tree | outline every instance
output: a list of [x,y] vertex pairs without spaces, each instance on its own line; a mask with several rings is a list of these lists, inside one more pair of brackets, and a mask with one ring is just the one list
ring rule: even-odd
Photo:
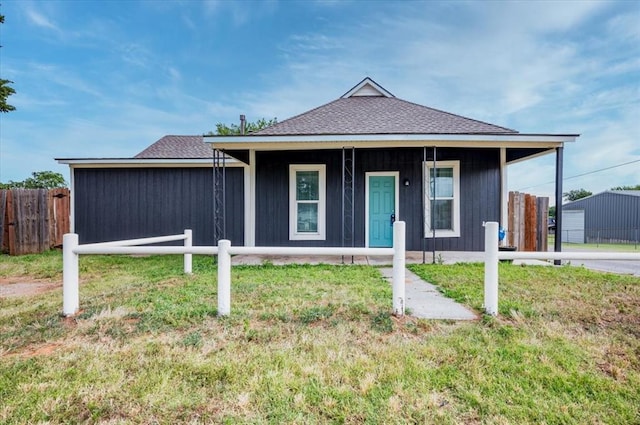
[[[9,112],[15,110],[15,107],[7,103],[7,98],[13,94],[15,94],[15,90],[8,85],[13,83],[13,81],[8,80],[0,78],[0,112],[4,113]],[[4,23],[4,15],[0,15],[0,24]]]
[[634,186],[620,186],[612,188],[610,189],[615,191],[620,190],[640,190],[640,184],[638,184]]
[[581,189],[576,190],[572,190],[568,192],[564,192],[563,194],[563,198],[565,198],[569,201],[573,201],[587,197],[592,195],[592,192],[586,190],[581,188]]
[[[262,118],[255,122],[246,122],[245,127],[245,133],[252,133],[260,130],[267,127],[277,124],[277,117],[269,120]],[[241,130],[240,125],[234,124],[228,125],[220,123],[216,123],[216,132],[209,132],[208,135],[241,135]]]
[[556,216],[556,206],[550,206],[548,212],[548,216],[551,217],[555,218]]
[[62,174],[51,171],[40,171],[38,172],[33,172],[32,176],[22,181],[15,182],[10,180],[8,183],[0,183],[0,189],[13,189],[17,188],[30,189],[44,189],[63,188],[68,186]]

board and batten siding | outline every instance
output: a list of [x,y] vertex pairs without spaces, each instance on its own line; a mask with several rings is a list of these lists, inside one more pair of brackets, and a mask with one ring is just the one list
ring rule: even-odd
[[[326,150],[317,151],[274,151],[256,152],[256,246],[323,246],[332,247],[341,245],[342,179],[342,151]],[[289,240],[289,164],[326,164],[326,240]]]
[[[184,229],[193,229],[194,245],[214,245],[213,194],[213,172],[210,168],[75,168],[74,173],[74,201],[75,231],[79,236],[80,243],[88,243],[167,235],[183,233]],[[244,221],[243,168],[230,168],[226,170],[225,208],[226,212],[226,236],[235,245],[244,245]]]
[[[342,246],[342,150],[320,150],[315,151],[276,151],[256,153],[256,246]],[[464,149],[442,148],[437,150],[437,161],[460,160],[461,237],[452,238],[435,238],[435,248],[439,251],[484,250],[483,221],[499,221],[500,211],[500,155],[498,149]],[[397,218],[406,222],[406,246],[408,250],[420,251],[423,247],[422,176],[423,150],[419,148],[390,149],[356,149],[354,187],[355,246],[365,246],[365,176],[367,172],[384,171],[399,171],[399,209]],[[326,241],[289,241],[289,164],[326,164],[327,194],[326,218],[327,222]],[[425,241],[425,250],[432,250],[434,241],[428,237]],[[432,149],[428,148],[427,160],[432,161]],[[403,184],[405,179],[409,180],[409,187]]]

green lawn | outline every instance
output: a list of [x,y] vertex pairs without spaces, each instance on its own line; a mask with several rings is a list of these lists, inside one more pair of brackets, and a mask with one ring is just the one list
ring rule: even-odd
[[[245,266],[232,269],[232,316],[218,319],[215,265],[210,257],[194,257],[194,276],[183,276],[180,256],[132,258],[123,256],[81,256],[81,313],[74,319],[61,319],[62,290],[28,297],[0,299],[0,423],[396,423],[585,424],[640,422],[640,279],[588,271],[582,268],[524,267],[500,263],[500,317],[462,323],[391,318],[391,288],[373,266]],[[483,266],[473,265],[417,265],[410,268],[458,300],[481,311]],[[61,254],[52,252],[40,256],[0,257],[0,278],[45,279],[61,281]]]
[[[566,242],[562,244],[563,251],[568,249],[573,250],[602,251],[603,252],[640,252],[640,244],[628,243],[586,243],[582,244],[576,243],[568,243]],[[548,237],[548,250],[553,251],[555,237],[552,235]]]

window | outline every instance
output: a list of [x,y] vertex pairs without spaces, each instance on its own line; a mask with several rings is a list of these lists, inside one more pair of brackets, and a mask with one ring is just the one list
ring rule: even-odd
[[290,240],[325,240],[325,216],[326,178],[325,165],[290,165]]
[[460,237],[460,201],[459,178],[459,161],[441,161],[436,163],[436,169],[433,168],[433,163],[425,162],[425,209],[425,238],[433,237],[433,229],[435,229],[435,237]]

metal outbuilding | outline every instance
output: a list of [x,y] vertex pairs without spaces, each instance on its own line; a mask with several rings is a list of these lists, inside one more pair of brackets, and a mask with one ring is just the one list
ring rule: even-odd
[[[584,237],[583,243],[597,243],[601,242],[616,243],[640,243],[640,190],[609,190],[562,205],[565,213],[583,211],[584,223],[583,227]],[[575,242],[573,235],[564,234],[572,230],[565,228],[562,236],[563,240]]]

